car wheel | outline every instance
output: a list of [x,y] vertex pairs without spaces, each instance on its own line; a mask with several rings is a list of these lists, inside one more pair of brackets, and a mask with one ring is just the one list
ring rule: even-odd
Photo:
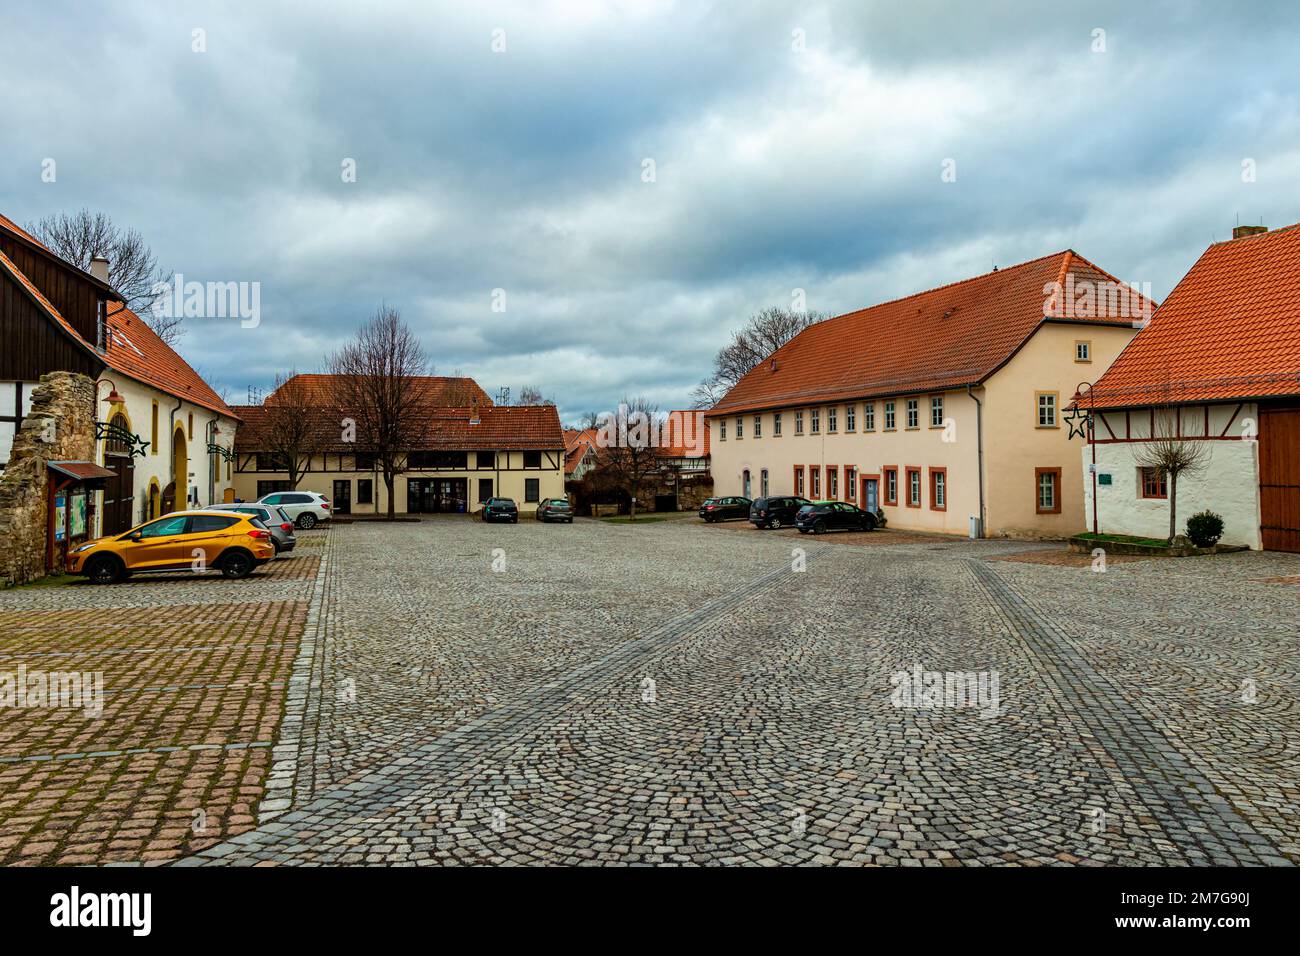
[[278,557],[280,554],[282,549],[278,541],[273,536],[272,542],[274,553],[273,557]]
[[779,530],[782,526],[781,520],[777,517],[772,517],[768,523],[768,527],[772,530]]
[[221,557],[220,569],[224,577],[231,579],[239,579],[248,576],[254,568],[254,560],[251,554],[240,549],[236,549],[228,552]]
[[876,521],[873,516],[867,515],[863,522],[863,531],[874,531],[876,527]]
[[296,523],[300,529],[307,530],[314,528],[317,523],[315,515],[309,512],[305,512],[299,516]]
[[107,554],[91,558],[85,573],[92,583],[101,585],[114,583],[123,577],[124,569],[120,560]]
[[824,521],[818,520],[813,527],[813,534],[823,534],[827,529]]

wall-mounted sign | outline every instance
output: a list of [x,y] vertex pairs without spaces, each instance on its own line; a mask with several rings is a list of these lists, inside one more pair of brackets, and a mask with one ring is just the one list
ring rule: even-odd
[[1109,473],[1098,473],[1098,481],[1100,485],[1112,485],[1112,475]]

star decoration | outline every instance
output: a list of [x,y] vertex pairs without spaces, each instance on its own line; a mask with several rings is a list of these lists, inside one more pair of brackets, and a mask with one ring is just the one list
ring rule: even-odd
[[1063,419],[1069,426],[1068,440],[1077,437],[1088,438],[1092,425],[1090,413],[1075,404],[1065,411]]

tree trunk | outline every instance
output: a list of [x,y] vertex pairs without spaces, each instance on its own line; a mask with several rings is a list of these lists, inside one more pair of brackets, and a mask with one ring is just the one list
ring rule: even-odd
[[637,495],[638,487],[634,484],[631,489],[630,512],[630,521],[636,521]]
[[1176,512],[1177,490],[1177,473],[1171,473],[1168,478],[1169,482],[1169,512],[1170,518],[1168,543],[1172,545],[1176,532]]
[[387,519],[391,521],[395,520],[394,480],[394,475],[386,471],[384,474],[384,481],[387,492]]

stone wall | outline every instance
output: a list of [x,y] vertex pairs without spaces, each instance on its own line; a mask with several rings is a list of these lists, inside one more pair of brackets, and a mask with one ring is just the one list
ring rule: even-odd
[[44,576],[48,514],[48,469],[45,463],[50,460],[94,460],[94,382],[85,375],[55,371],[41,377],[39,386],[32,392],[31,408],[14,440],[8,464],[0,480],[0,587],[14,586]]

